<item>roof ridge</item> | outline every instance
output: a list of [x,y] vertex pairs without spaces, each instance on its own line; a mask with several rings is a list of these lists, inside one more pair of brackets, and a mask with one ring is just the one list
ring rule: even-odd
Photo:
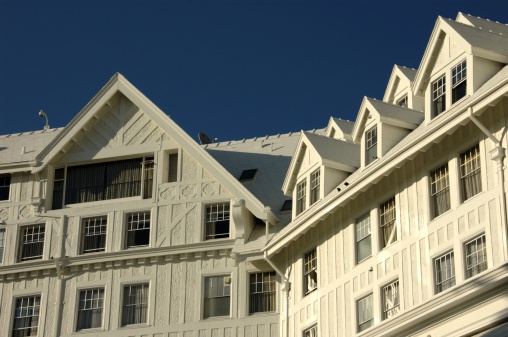
[[498,21],[493,21],[487,18],[481,18],[483,17],[473,15],[466,13],[458,12],[460,13],[467,16],[474,18],[480,19],[486,21],[497,24],[508,26],[508,23],[502,23]]
[[[501,33],[494,32],[491,30],[487,29],[483,29],[483,28],[470,25],[460,22],[453,20],[449,18],[444,18],[442,17],[443,20],[447,21],[447,23],[451,22],[455,24],[459,24],[466,28],[472,29],[492,34],[506,38],[508,38],[508,35],[505,35]],[[496,22],[490,21],[488,21],[494,23]],[[502,24],[500,25],[504,25],[506,24]]]
[[374,99],[376,98],[371,98],[367,96],[365,96],[367,100],[372,100],[381,103],[391,106],[399,108],[416,112],[421,113],[423,113],[423,111],[416,110],[411,108],[400,106],[396,104],[386,102],[382,100]]

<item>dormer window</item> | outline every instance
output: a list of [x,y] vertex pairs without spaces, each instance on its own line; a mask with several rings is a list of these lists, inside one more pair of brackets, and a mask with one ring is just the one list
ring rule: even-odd
[[296,215],[297,215],[303,212],[306,208],[306,180],[303,181],[297,185],[297,198],[296,211]]
[[9,175],[5,176],[0,176],[0,201],[5,201],[9,200],[10,185],[11,181],[9,180],[11,180]]
[[466,82],[467,84],[466,77],[466,61],[465,59],[452,68],[452,104],[456,102],[466,95]]
[[377,126],[374,127],[366,132],[366,138],[365,136],[366,144],[365,142],[366,148],[365,156],[366,154],[365,161],[365,165],[369,164],[376,159],[377,159]]
[[406,95],[404,96],[396,102],[396,105],[407,108],[408,106],[408,96]]
[[446,109],[446,80],[445,75],[439,78],[439,79],[432,83],[432,93],[433,105],[432,107],[433,117],[436,117]]
[[310,205],[311,205],[318,201],[320,197],[320,170],[318,169],[311,174],[310,179]]

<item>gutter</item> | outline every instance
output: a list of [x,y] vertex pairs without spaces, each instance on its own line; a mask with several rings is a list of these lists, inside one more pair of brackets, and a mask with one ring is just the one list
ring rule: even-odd
[[268,257],[268,254],[265,250],[263,257],[282,279],[283,281],[283,286],[282,290],[285,294],[285,324],[286,330],[285,337],[289,337],[289,296],[290,288],[291,284],[289,280],[276,266]]

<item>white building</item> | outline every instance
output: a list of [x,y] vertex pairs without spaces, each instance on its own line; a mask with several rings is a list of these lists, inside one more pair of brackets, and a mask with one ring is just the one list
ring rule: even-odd
[[355,123],[332,118],[325,129],[245,140],[199,145],[121,75],[115,75],[64,128],[0,136],[0,336],[148,336],[152,337],[419,336],[504,336],[508,334],[508,244],[505,157],[508,110],[508,26],[460,13],[455,21],[439,17],[418,70],[395,66],[382,101],[364,98]]

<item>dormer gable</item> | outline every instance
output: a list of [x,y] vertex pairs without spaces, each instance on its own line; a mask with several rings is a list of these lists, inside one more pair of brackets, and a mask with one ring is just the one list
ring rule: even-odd
[[424,120],[424,114],[421,112],[369,98],[364,97],[353,129],[353,141],[359,143],[361,147],[361,167],[363,168],[374,162],[385,154],[411,131],[415,129]]
[[[503,34],[504,28],[499,28],[497,32],[492,31],[475,26],[478,20],[468,19],[459,13],[458,21],[443,18],[439,16],[417,72],[413,88],[414,95],[425,97],[425,119],[428,123],[434,118],[446,111],[456,103],[471,95],[504,66],[508,61],[508,36]],[[488,24],[488,26],[494,26],[499,24]]]
[[353,122],[339,118],[330,117],[328,125],[326,128],[326,136],[331,138],[349,141],[352,141],[352,137],[351,135],[354,124]]
[[384,102],[400,106],[423,111],[424,107],[424,102],[423,97],[417,96],[414,95],[412,89],[413,82],[416,75],[416,69],[406,67],[402,66],[394,65],[383,99]]
[[359,145],[349,142],[328,137],[305,132],[302,131],[300,137],[296,150],[290,163],[282,189],[285,195],[293,196],[293,218],[302,213],[319,200],[332,191],[335,187],[352,173],[358,169],[360,165],[359,150]]

